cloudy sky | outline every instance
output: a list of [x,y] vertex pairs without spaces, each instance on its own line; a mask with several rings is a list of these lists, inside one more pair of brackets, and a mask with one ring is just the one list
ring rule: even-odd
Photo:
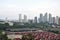
[[18,14],[20,14],[25,15],[23,14],[27,15],[28,19],[31,18],[29,19],[33,19],[36,15],[38,18],[40,13],[41,13],[45,14],[46,12],[50,13],[54,16],[60,16],[60,0],[0,0],[0,19],[3,19],[7,17],[9,19],[15,19],[13,20],[18,19]]

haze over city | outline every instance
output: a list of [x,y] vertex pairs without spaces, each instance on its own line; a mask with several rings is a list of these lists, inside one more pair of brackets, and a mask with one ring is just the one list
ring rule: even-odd
[[27,15],[28,19],[32,19],[36,16],[39,17],[40,13],[44,14],[47,13],[45,12],[50,13],[54,16],[60,16],[60,0],[0,0],[0,19],[3,19],[7,17],[8,19],[13,20],[11,19],[15,20],[13,19],[18,19],[18,15],[20,14],[25,15],[23,14]]
[[60,40],[60,0],[0,0],[0,40]]

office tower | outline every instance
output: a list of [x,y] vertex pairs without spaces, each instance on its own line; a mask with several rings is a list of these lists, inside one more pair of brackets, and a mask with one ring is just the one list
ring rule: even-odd
[[52,23],[56,24],[55,23],[55,17],[52,17]]
[[43,14],[41,13],[39,18],[39,22],[43,22]]
[[44,16],[44,22],[48,22],[48,18],[47,11]]
[[59,17],[57,16],[56,15],[55,23],[58,24],[58,21]]
[[53,15],[49,14],[49,23],[52,23],[52,16]]
[[23,22],[26,23],[27,21],[27,16],[25,14],[24,17]]
[[19,22],[22,22],[22,17],[20,13],[19,16]]
[[58,23],[60,26],[60,16],[58,19]]
[[39,18],[37,18],[37,23],[39,23]]
[[34,23],[37,23],[37,17],[34,18]]

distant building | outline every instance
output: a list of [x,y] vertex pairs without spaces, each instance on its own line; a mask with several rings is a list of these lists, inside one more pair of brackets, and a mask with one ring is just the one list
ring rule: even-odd
[[44,22],[48,22],[48,18],[47,11],[44,16]]
[[4,20],[0,20],[0,24],[5,24],[5,21]]
[[14,23],[12,22],[8,22],[9,26],[13,26]]
[[37,17],[34,18],[34,23],[37,23]]
[[27,21],[27,16],[25,14],[24,17],[23,22],[26,23]]
[[43,22],[43,14],[41,13],[39,18],[39,22]]
[[53,15],[49,14],[49,23],[52,23],[52,16]]
[[24,25],[24,23],[22,22],[14,22],[15,25]]
[[22,22],[22,17],[20,13],[19,16],[19,22]]
[[60,18],[59,16],[58,23],[60,26]]
[[33,21],[34,20],[30,19],[28,21],[29,24],[33,23]]
[[40,18],[38,18],[37,21],[37,23],[40,23]]
[[56,18],[55,23],[58,24],[58,21],[59,17],[57,15]]
[[55,17],[52,17],[52,23],[56,24],[55,23]]
[[8,23],[10,25],[8,26],[13,26],[14,23],[10,21],[2,20],[0,20],[0,24],[3,24]]

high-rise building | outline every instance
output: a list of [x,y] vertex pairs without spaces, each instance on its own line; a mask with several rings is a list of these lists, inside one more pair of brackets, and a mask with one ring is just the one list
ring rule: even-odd
[[58,24],[58,21],[59,17],[57,16],[56,15],[55,23]]
[[58,19],[58,23],[60,26],[60,16]]
[[48,22],[48,18],[47,11],[44,16],[44,22]]
[[49,21],[48,19],[49,23],[52,23],[52,16],[53,15],[49,14]]
[[22,22],[22,17],[20,13],[19,16],[19,22]]
[[41,13],[39,18],[39,22],[43,22],[43,14]]
[[34,23],[37,23],[37,17],[34,18]]
[[27,16],[25,14],[24,17],[23,22],[26,23],[27,21]]
[[56,24],[55,23],[55,17],[52,17],[52,23]]

